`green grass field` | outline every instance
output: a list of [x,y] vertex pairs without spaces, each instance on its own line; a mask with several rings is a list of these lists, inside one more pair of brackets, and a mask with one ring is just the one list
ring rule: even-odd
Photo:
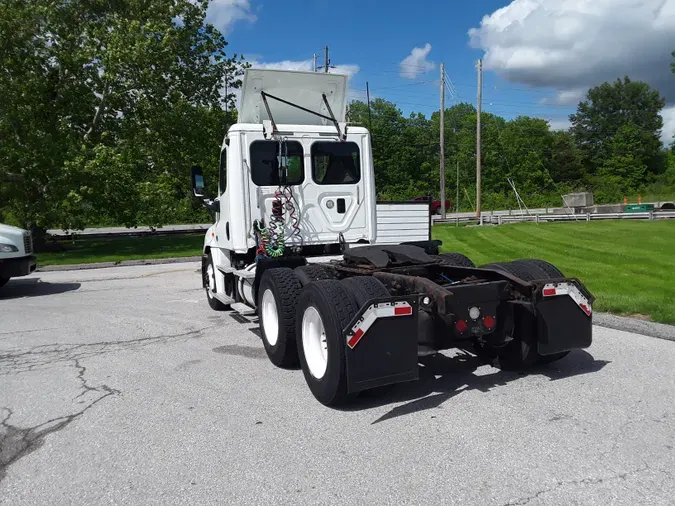
[[125,260],[169,258],[201,255],[204,238],[203,234],[186,235],[125,237],[105,239],[96,239],[78,238],[75,242],[65,241],[61,243],[66,250],[58,252],[37,253],[38,268],[43,266],[100,262],[113,262]]
[[554,263],[565,275],[579,278],[597,298],[594,306],[595,310],[648,318],[658,322],[675,323],[675,221],[628,221],[616,220],[572,223],[520,224],[484,227],[456,227],[452,225],[439,225],[434,228],[434,238],[443,241],[442,251],[447,252],[459,252],[468,256],[478,265],[495,261],[507,261],[522,258],[539,258]]

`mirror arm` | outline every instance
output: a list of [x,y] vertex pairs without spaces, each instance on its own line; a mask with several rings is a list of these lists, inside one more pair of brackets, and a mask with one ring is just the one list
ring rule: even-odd
[[213,200],[204,197],[203,201],[203,205],[210,211],[214,212],[218,212],[219,210],[219,199],[217,198]]

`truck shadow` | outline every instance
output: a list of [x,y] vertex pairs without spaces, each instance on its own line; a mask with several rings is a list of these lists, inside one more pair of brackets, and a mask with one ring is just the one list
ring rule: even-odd
[[44,282],[39,278],[33,278],[31,279],[10,279],[8,283],[0,289],[0,300],[4,300],[22,298],[28,298],[58,294],[79,289],[81,285],[80,283],[56,283]]
[[394,418],[425,410],[437,408],[453,397],[463,392],[477,390],[486,393],[496,387],[504,386],[513,381],[519,380],[528,375],[537,375],[546,376],[552,381],[599,371],[611,362],[602,360],[596,360],[584,350],[573,350],[568,356],[554,363],[535,367],[525,372],[513,372],[490,368],[488,374],[476,374],[477,370],[486,365],[479,358],[466,352],[460,352],[452,358],[441,354],[420,359],[419,380],[394,386],[390,391],[379,396],[373,396],[366,392],[360,395],[356,402],[350,406],[350,410],[361,410],[373,408],[393,403],[406,402],[395,407],[372,423],[376,424]]

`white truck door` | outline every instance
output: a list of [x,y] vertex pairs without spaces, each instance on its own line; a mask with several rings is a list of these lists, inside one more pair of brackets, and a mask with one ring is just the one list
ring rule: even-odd
[[362,150],[359,143],[351,141],[342,142],[334,140],[315,140],[309,148],[310,167],[306,170],[308,177],[302,187],[306,204],[306,212],[302,223],[309,222],[323,241],[335,239],[341,232],[347,242],[355,242],[368,236],[367,221],[367,211],[365,203],[364,176]]

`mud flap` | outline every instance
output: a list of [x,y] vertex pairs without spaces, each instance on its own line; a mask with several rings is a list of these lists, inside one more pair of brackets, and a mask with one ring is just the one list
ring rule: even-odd
[[588,348],[592,343],[592,312],[591,305],[594,299],[579,281],[567,279],[559,282],[553,281],[539,287],[536,304],[538,351],[542,355],[550,355],[575,349]]
[[418,334],[419,296],[404,296],[374,299],[366,303],[343,331],[343,340],[345,347],[347,382],[348,392],[353,393],[381,386],[408,381],[418,380]]

